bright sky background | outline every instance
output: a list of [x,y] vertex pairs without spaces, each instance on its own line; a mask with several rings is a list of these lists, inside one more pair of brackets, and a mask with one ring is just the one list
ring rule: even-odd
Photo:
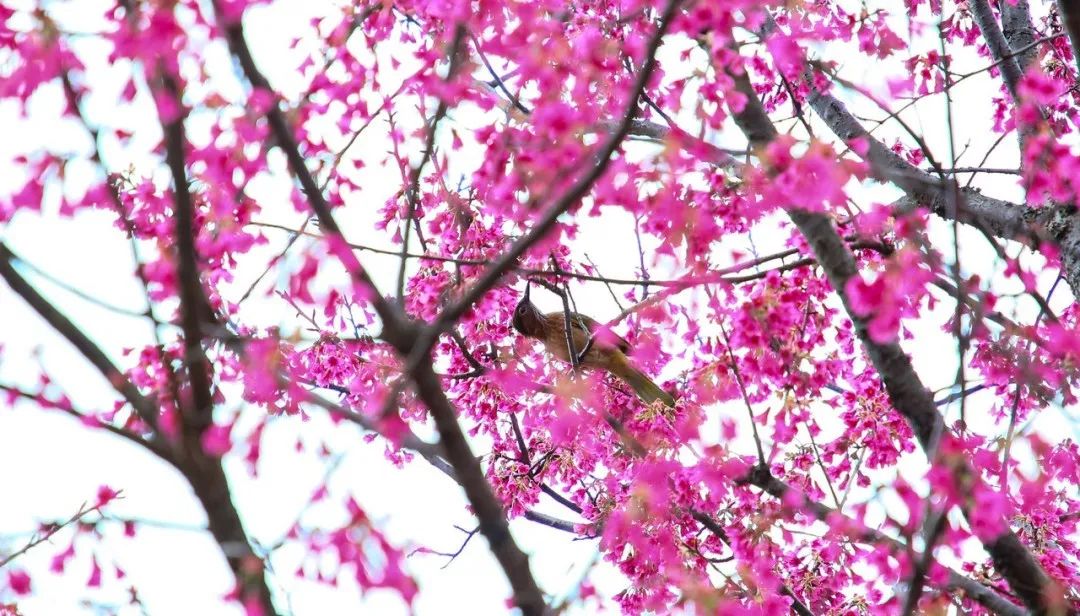
[[[297,440],[310,446],[331,432],[334,452],[348,452],[331,476],[332,495],[352,493],[397,545],[454,552],[464,537],[454,526],[475,526],[458,486],[421,459],[399,470],[384,460],[382,443],[365,444],[350,425],[330,430],[324,414],[312,409],[310,421],[280,417],[267,428],[258,478],[252,479],[238,460],[228,460],[234,498],[251,538],[263,546],[279,540],[328,470],[311,451],[293,452]],[[205,524],[205,516],[181,475],[142,449],[106,434],[87,430],[67,416],[21,404],[0,411],[0,547],[20,547],[38,520],[66,519],[104,483],[123,491],[125,498],[107,509],[111,515],[195,528]],[[234,614],[240,611],[220,601],[233,582],[217,546],[205,532],[143,525],[136,540],[122,537],[120,524],[100,525],[106,537],[93,548],[100,562],[114,562],[124,569],[151,615]],[[13,250],[44,271],[114,305],[142,309],[142,291],[133,276],[130,248],[103,212],[84,212],[72,219],[60,219],[48,208],[42,217],[21,214],[0,233]],[[101,377],[8,290],[0,285],[0,381],[32,387],[41,367],[70,393],[79,408],[108,408],[115,396]],[[422,588],[415,607],[419,614],[503,614],[510,588],[479,535],[449,568],[439,556],[415,555],[408,565]],[[515,520],[511,525],[543,589],[559,598],[573,591],[596,554],[596,543],[528,522]],[[406,610],[392,592],[373,592],[361,599],[345,585],[332,589],[292,577],[302,553],[287,547],[273,557],[280,607],[296,614],[337,613],[362,607],[365,613],[396,614]],[[289,72],[299,60],[282,42],[323,3],[281,0],[269,8],[252,10],[246,28],[256,57],[276,88],[290,94],[301,86]],[[105,590],[84,590],[92,550],[86,548],[69,564],[68,576],[34,575],[34,596],[19,601],[24,613],[77,613],[84,597],[131,614],[122,585],[105,580]],[[122,366],[124,349],[146,344],[150,329],[138,319],[121,316],[78,298],[25,269],[24,273]],[[38,96],[29,119],[16,120],[14,107],[0,104],[0,121],[14,133],[0,141],[0,162],[39,147],[70,151],[88,146],[75,140],[76,126],[56,124],[56,89]],[[589,254],[605,275],[630,277],[638,262],[632,220],[624,214],[585,221],[580,237],[605,237],[603,248]],[[955,348],[940,331],[946,312],[913,328],[921,342],[907,347],[931,389],[951,385],[955,372]],[[971,153],[962,163],[974,164],[991,143],[988,76],[982,74],[955,92],[966,101],[956,121],[961,147],[969,140]],[[338,214],[350,240],[390,248],[388,237],[370,231],[378,207],[399,185],[396,174],[384,176],[372,165],[362,203]],[[140,119],[123,117],[140,133],[130,151],[108,150],[112,169],[147,165],[138,152],[151,146],[160,133],[149,105]],[[285,202],[289,185],[268,182],[251,188],[265,209],[259,220],[298,226],[302,219]],[[921,130],[936,153],[947,157],[940,97],[919,106],[904,116]],[[237,270],[237,296],[257,277],[266,258],[282,250],[287,234],[270,230],[270,245],[256,250]],[[265,325],[298,323],[289,309],[256,296],[245,303],[245,320]],[[843,72],[849,79],[882,90],[885,76],[878,65],[849,54]],[[575,287],[578,302],[600,307],[592,316],[602,321],[619,313],[602,284]],[[21,557],[18,564],[39,573],[70,538],[67,532]],[[396,258],[359,255],[383,289],[390,289],[397,270]],[[967,233],[963,240],[965,268],[982,269],[993,263],[980,239]],[[381,156],[385,123],[377,121],[351,154],[369,159]],[[996,176],[979,182],[996,197],[1020,198],[1014,177]],[[599,565],[591,580],[608,596],[622,589],[620,578],[609,566]],[[232,67],[223,47],[210,51],[207,69],[227,80]],[[86,107],[92,120],[115,123],[118,119],[104,96]],[[987,163],[990,167],[1015,165],[1016,147],[1009,139]],[[1047,430],[1075,429],[1053,410],[1040,416]],[[333,521],[340,512],[316,508],[306,513],[305,522]],[[754,241],[762,253],[783,242],[766,231]],[[539,510],[567,519],[571,514],[545,498]],[[22,180],[14,174],[0,176],[0,195],[9,191]],[[736,131],[720,136],[719,145],[737,147],[744,142]],[[901,471],[917,478],[922,467],[920,453]],[[234,413],[240,400],[233,395],[219,412]],[[876,188],[866,194],[885,201],[894,193]],[[959,58],[973,69],[986,64],[985,59]],[[716,411],[744,422],[741,409]],[[540,307],[555,309],[555,299],[539,296]],[[451,112],[451,120],[469,124],[468,114]],[[872,107],[860,104],[859,113],[881,117]],[[1053,303],[1068,301],[1068,290],[1061,288]],[[651,270],[655,278],[666,275],[662,264]],[[893,475],[882,474],[880,484],[890,484]],[[272,273],[260,290],[275,283]]]

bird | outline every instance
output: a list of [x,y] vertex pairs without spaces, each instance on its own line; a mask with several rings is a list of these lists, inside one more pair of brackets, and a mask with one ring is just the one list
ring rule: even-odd
[[[658,400],[668,407],[675,407],[675,401],[672,395],[662,389],[647,375],[634,366],[627,355],[630,351],[630,344],[625,339],[609,332],[601,339],[592,339],[601,326],[596,320],[572,311],[570,317],[574,351],[579,356],[586,351],[580,363],[581,367],[601,370],[617,377],[629,386],[645,404],[649,405]],[[523,297],[516,306],[511,325],[519,334],[542,341],[547,352],[563,361],[572,363],[568,346],[564,312],[541,313],[530,300],[529,293],[530,287],[527,283]]]

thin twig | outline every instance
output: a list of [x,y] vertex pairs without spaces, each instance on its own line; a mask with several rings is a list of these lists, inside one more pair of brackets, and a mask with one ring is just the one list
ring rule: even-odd
[[[99,512],[104,503],[100,503],[88,508],[88,503],[84,502],[80,506],[77,512],[65,521],[51,526],[44,534],[32,538],[23,547],[0,560],[0,569],[20,556],[38,545],[47,541],[57,533],[64,528],[79,521],[88,514],[95,512]],[[114,499],[120,497],[121,492],[118,492]]]
[[164,446],[160,441],[148,439],[132,431],[98,419],[74,408],[68,403],[46,399],[43,394],[34,394],[11,385],[0,383],[0,391],[5,391],[12,395],[31,401],[46,408],[53,408],[61,411],[77,419],[85,426],[91,426],[104,430],[140,446],[147,448],[154,454],[167,460],[171,454],[168,448]]
[[751,403],[742,378],[740,370],[732,349],[730,339],[722,322],[719,322],[719,326],[724,339],[724,342],[730,362],[731,369],[734,375],[748,413],[758,457],[758,462],[763,465],[767,463],[761,439],[756,425],[756,421]]

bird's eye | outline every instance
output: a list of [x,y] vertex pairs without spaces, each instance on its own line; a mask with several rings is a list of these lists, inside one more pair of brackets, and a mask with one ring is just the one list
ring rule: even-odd
[[516,312],[519,314],[524,314],[526,310],[526,308],[523,304],[518,306]]

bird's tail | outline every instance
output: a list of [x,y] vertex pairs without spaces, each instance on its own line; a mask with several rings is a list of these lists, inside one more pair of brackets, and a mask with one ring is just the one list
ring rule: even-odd
[[627,358],[622,353],[618,353],[618,357],[610,367],[611,373],[617,376],[633,389],[640,399],[646,404],[651,404],[657,400],[661,400],[666,406],[674,408],[675,404],[673,396],[661,388],[644,373],[632,366]]

